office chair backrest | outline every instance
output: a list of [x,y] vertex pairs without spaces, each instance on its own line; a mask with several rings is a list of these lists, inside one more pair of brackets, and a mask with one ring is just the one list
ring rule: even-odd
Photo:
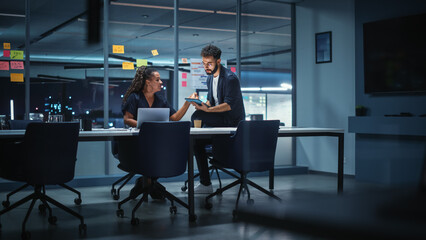
[[136,172],[148,177],[171,177],[180,175],[184,173],[189,156],[190,128],[190,122],[184,121],[186,122],[144,122],[141,126],[138,139],[138,159],[134,163],[135,174]]
[[265,171],[273,168],[279,127],[279,120],[261,120],[259,121],[242,121],[238,124],[236,134],[230,138],[232,138],[232,145],[230,149],[230,162],[234,169],[245,172],[260,171]]
[[9,125],[10,123],[10,129],[14,130],[25,129],[26,129],[28,124],[34,122],[43,122],[39,120],[10,120]]
[[72,123],[32,123],[28,124],[25,134],[24,140],[25,148],[24,175],[28,183],[33,184],[55,184],[66,183],[74,178],[74,174],[76,157],[78,144],[79,126],[77,121]]
[[131,165],[135,160],[138,156],[138,139],[136,138],[131,138],[129,139],[125,139],[115,140],[116,150],[115,148],[116,153],[114,156],[119,160],[120,164],[120,168],[128,172],[133,172]]

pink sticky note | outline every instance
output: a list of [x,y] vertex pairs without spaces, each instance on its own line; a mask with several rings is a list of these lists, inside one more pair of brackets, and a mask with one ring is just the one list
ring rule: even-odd
[[187,87],[187,81],[182,81],[182,87]]
[[183,79],[187,79],[187,73],[182,73],[182,77]]
[[10,64],[11,69],[24,69],[24,62],[20,61],[11,61]]
[[10,50],[3,50],[3,57],[10,57]]
[[9,70],[9,62],[7,61],[0,61],[0,70]]
[[235,73],[236,71],[236,67],[231,67],[231,71]]

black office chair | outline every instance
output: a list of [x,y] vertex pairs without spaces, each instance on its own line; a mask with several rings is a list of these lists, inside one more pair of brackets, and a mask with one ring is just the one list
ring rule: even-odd
[[[9,120],[9,126],[11,130],[22,130],[26,129],[27,125],[32,122],[43,122],[39,120]],[[10,197],[20,191],[30,186],[29,184],[23,184],[25,185],[19,187],[6,195],[6,200],[1,202],[4,208],[10,206]],[[8,146],[6,147],[15,148],[18,146],[19,142],[14,142],[16,143],[7,144]]]
[[9,211],[16,208],[25,203],[32,200],[22,225],[22,239],[30,239],[30,232],[26,231],[25,225],[33,208],[36,201],[40,200],[49,212],[48,222],[55,225],[57,218],[52,215],[52,209],[49,207],[48,202],[76,217],[80,219],[79,231],[81,235],[86,232],[86,226],[83,217],[79,214],[46,195],[45,190],[45,185],[58,185],[63,186],[63,184],[70,181],[74,178],[74,174],[78,142],[79,128],[79,123],[32,123],[28,124],[22,144],[16,147],[16,151],[13,159],[8,163],[2,162],[2,169],[0,176],[9,180],[22,181],[33,186],[34,192],[26,197],[6,208],[0,211],[0,216]]
[[[26,129],[29,123],[32,123],[37,122],[41,123],[43,121],[37,120],[11,120],[9,121],[10,129],[13,130],[19,130]],[[6,195],[6,200],[2,201],[3,208],[7,208],[10,204],[10,197],[20,191],[30,186],[30,184],[26,183]],[[73,188],[72,188],[67,185],[63,184],[59,185],[77,194],[77,198],[74,199],[74,202],[76,205],[80,205],[82,201],[81,197],[81,193]],[[43,204],[39,204],[39,210],[44,213],[45,209],[45,208]],[[13,143],[8,146],[13,148],[15,144],[16,145],[20,143],[18,141],[17,143]]]
[[[118,200],[120,197],[120,191],[135,175],[128,166],[131,159],[137,157],[131,151],[137,148],[132,140],[117,140],[114,139],[111,141],[112,155],[121,162],[116,166],[120,169],[128,173],[116,181],[112,184],[111,193],[114,200]],[[115,186],[120,183],[123,182],[116,190]]]
[[[274,198],[280,200],[277,196],[251,181],[247,179],[248,172],[257,172],[268,171],[274,168],[274,162],[279,126],[279,120],[266,120],[264,121],[242,121],[239,123],[235,134],[231,136],[218,136],[213,138],[213,153],[214,159],[212,164],[219,169],[224,172],[238,178],[237,180],[226,186],[207,196],[205,200],[205,207],[210,210],[212,206],[209,199],[239,184],[240,186],[233,215],[235,217],[235,211],[238,207],[240,196],[243,189],[247,192],[247,204],[253,204],[254,200],[250,198],[250,192],[248,186],[249,185]],[[233,169],[241,175],[239,177],[224,168],[229,168]]]
[[[177,209],[173,202],[178,203],[188,209],[188,205],[167,191],[164,186],[159,183],[156,179],[178,176],[185,172],[189,155],[190,127],[190,122],[144,122],[141,127],[138,138],[138,146],[135,150],[138,156],[129,164],[134,173],[142,175],[151,179],[151,184],[145,187],[142,198],[138,202],[132,211],[131,225],[138,225],[139,219],[135,217],[135,213],[142,203],[147,200],[149,194],[155,192],[159,192],[171,202],[170,213],[176,213]],[[133,197],[129,196],[121,201],[118,205],[118,209],[116,213],[118,217],[124,217],[124,212],[121,206]]]
[[[219,189],[222,188],[222,185],[220,176],[218,170],[215,166],[211,164],[212,159],[213,161],[212,149],[212,145],[209,145],[205,147],[206,151],[210,165],[208,169],[210,172],[210,177],[214,174],[212,173],[216,173],[217,178],[219,182]],[[184,193],[187,189],[188,180],[186,180],[181,188],[181,189]],[[200,173],[198,173],[194,175],[194,179],[200,176]]]

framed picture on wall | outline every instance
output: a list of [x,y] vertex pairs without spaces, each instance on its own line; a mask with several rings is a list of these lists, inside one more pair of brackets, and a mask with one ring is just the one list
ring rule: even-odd
[[332,62],[332,35],[331,31],[327,32],[316,33],[315,36],[315,53],[316,63],[327,63]]

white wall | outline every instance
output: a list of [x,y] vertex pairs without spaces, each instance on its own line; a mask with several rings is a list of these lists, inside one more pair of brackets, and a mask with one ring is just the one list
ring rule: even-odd
[[[345,128],[345,163],[344,170],[345,174],[355,174],[355,134],[348,134],[348,116],[354,116],[355,100],[355,15],[354,0],[306,0],[296,5],[296,51],[297,105],[297,126]],[[298,138],[297,143],[297,165],[302,166],[308,166],[310,170],[337,173],[337,139],[324,137],[322,138]],[[315,64],[315,33],[332,31],[332,63]]]

